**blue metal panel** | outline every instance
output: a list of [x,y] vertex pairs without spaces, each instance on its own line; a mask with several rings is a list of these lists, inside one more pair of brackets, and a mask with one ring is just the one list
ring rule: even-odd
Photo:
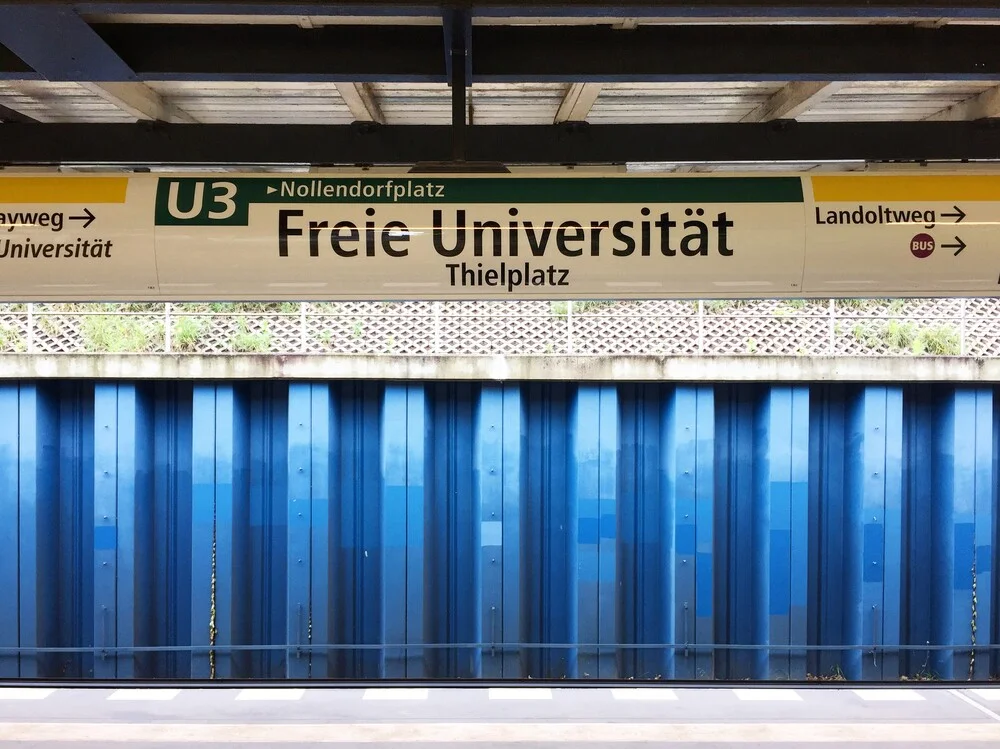
[[712,652],[704,647],[716,643],[715,618],[715,540],[714,452],[715,436],[714,395],[710,387],[696,387],[694,396],[695,482],[695,583],[695,627],[694,642],[701,647],[696,651],[693,678],[700,679],[709,679],[714,677],[714,660]]
[[331,531],[329,510],[331,485],[331,425],[334,415],[329,386],[296,383],[289,386],[288,401],[288,541],[287,545],[288,593],[287,630],[291,647],[288,652],[287,675],[291,678],[324,678],[330,675],[330,664],[333,654],[325,647],[331,643],[330,602],[330,551]]
[[576,577],[574,594],[570,599],[569,617],[576,630],[569,641],[582,643],[569,663],[570,675],[582,678],[614,678],[617,674],[616,644],[618,640],[616,616],[617,594],[617,488],[618,409],[616,390],[605,386],[581,386],[573,402],[571,430],[573,446],[570,468],[569,506],[570,518],[567,541],[570,551],[571,574]]
[[671,510],[663,514],[669,520],[662,534],[674,536],[674,552],[668,563],[672,581],[672,587],[664,591],[668,606],[663,616],[674,619],[673,640],[683,649],[672,651],[673,668],[667,671],[673,678],[692,679],[696,677],[696,651],[691,651],[691,644],[697,644],[696,631],[698,541],[699,510],[698,483],[698,426],[698,391],[694,388],[678,388],[668,403],[667,424],[670,431],[665,441],[666,491],[663,498]]
[[215,643],[215,613],[214,606],[216,495],[215,455],[217,419],[216,414],[216,387],[209,385],[196,385],[193,392],[192,455],[191,570],[190,594],[191,598],[191,644],[193,648],[191,662],[191,678],[204,679],[214,675],[214,656],[210,656],[209,646]]
[[154,521],[152,557],[156,584],[152,590],[155,627],[154,644],[161,646],[173,646],[181,649],[157,652],[152,668],[155,676],[168,678],[184,678],[192,673],[191,653],[182,649],[191,645],[192,627],[191,591],[192,571],[192,450],[193,389],[189,384],[159,383],[154,387],[153,427]]
[[406,579],[405,642],[407,646],[405,654],[405,675],[409,678],[427,677],[425,657],[426,651],[421,647],[413,647],[426,642],[424,601],[426,592],[426,574],[425,567],[426,479],[429,456],[429,425],[426,391],[423,386],[407,385],[406,390],[406,476],[405,480],[406,566],[405,571]]
[[502,388],[503,464],[503,479],[502,532],[503,536],[502,641],[505,645],[503,653],[503,677],[515,679],[522,678],[526,671],[526,665],[522,653],[514,649],[513,644],[525,642],[522,612],[523,563],[522,558],[522,509],[524,501],[525,460],[525,421],[521,388],[509,385]]
[[[21,388],[19,416],[20,441],[19,478],[19,608],[20,648],[39,649],[56,646],[58,630],[56,586],[52,584],[57,572],[58,536],[50,531],[58,526],[58,501],[57,497],[58,457],[57,407],[51,388],[37,385],[26,385]],[[42,651],[23,655],[20,662],[20,677],[40,677],[52,672],[56,661],[52,654]]]
[[850,679],[878,680],[882,673],[898,674],[898,654],[894,651],[884,653],[875,648],[899,645],[900,630],[901,520],[900,504],[903,493],[902,460],[902,391],[898,388],[877,387],[837,388],[829,389],[814,407],[811,446],[814,462],[810,541],[815,547],[809,570],[814,590],[810,613],[809,642],[850,648],[812,654],[808,660],[811,672],[826,676],[841,673]]
[[[310,644],[326,645],[330,639],[330,560],[331,424],[336,418],[328,386],[312,386],[310,409],[313,416],[311,430],[309,463],[312,484],[310,494],[310,514],[312,534],[310,541],[310,575],[311,579],[309,627],[308,631]],[[324,649],[312,652],[310,676],[314,678],[326,678],[332,675],[330,671],[330,653]]]
[[310,443],[314,414],[312,408],[313,385],[303,383],[294,383],[289,386],[288,405],[288,517],[287,574],[288,617],[287,630],[291,647],[287,657],[287,674],[289,678],[300,679],[308,678],[310,661],[308,649],[308,619],[311,603],[310,571],[312,460]]
[[[377,678],[381,676],[448,678],[796,678],[808,673],[888,680],[923,672],[956,679],[996,675],[995,658],[984,650],[997,640],[996,519],[997,406],[992,389],[939,386],[684,386],[640,384],[121,383],[64,383],[0,385],[0,460],[0,583],[19,593],[0,614],[0,676]],[[164,646],[152,655],[128,649]]]
[[[425,612],[425,641],[440,646],[427,651],[425,658],[427,673],[451,673],[460,678],[474,678],[482,674],[483,648],[470,646],[496,635],[493,630],[483,628],[495,624],[496,614],[483,612],[484,596],[498,594],[501,588],[498,577],[492,591],[483,590],[482,583],[492,572],[499,576],[500,570],[497,557],[500,547],[492,536],[493,526],[481,527],[482,503],[490,501],[492,477],[482,461],[492,459],[490,445],[493,416],[488,397],[480,398],[478,385],[470,384],[435,383],[426,389],[428,426],[425,485],[425,593],[423,603]],[[487,659],[497,656],[493,644],[485,653]]]
[[526,440],[524,444],[526,477],[523,511],[523,571],[522,584],[525,620],[525,642],[552,646],[527,649],[525,676],[533,678],[566,678],[570,673],[570,646],[575,643],[576,628],[569,615],[571,597],[576,593],[570,581],[570,553],[568,541],[571,519],[568,513],[568,464],[569,387],[561,383],[532,383],[525,386],[526,410]]
[[[249,480],[251,585],[250,598],[250,629],[249,642],[256,646],[272,646],[269,650],[255,649],[250,652],[250,674],[268,678],[280,678],[286,675],[287,652],[272,645],[287,642],[286,581],[286,567],[288,536],[287,484],[289,479],[288,464],[288,385],[279,383],[253,383],[247,389],[249,404]],[[324,526],[320,522],[317,531]]]
[[619,674],[616,643],[620,642],[617,613],[618,567],[617,561],[618,533],[618,481],[619,407],[616,387],[602,386],[599,392],[598,497],[599,503],[599,568],[598,573],[599,589],[598,636],[599,649],[598,654],[598,676],[603,679],[617,678]]
[[504,516],[505,485],[504,394],[502,386],[484,386],[481,391],[476,430],[477,445],[476,454],[477,501],[474,505],[476,512],[473,523],[477,531],[479,551],[474,568],[478,573],[471,592],[475,597],[478,616],[474,633],[474,642],[489,643],[490,649],[485,652],[477,651],[472,675],[498,679],[503,676],[504,650],[496,651],[497,644],[504,641],[505,610],[503,593],[506,576],[504,560],[505,532],[509,527]]
[[405,649],[400,646],[406,642],[407,566],[407,444],[408,388],[404,385],[386,386],[383,416],[382,479],[382,577],[380,586],[382,598],[382,644],[389,646],[383,652],[382,676],[389,678],[406,677]]
[[[19,443],[20,425],[20,385],[0,384],[0,443],[0,589],[8,592],[17,591],[19,586],[19,565],[20,557],[19,550],[19,530],[18,523],[20,488],[20,447]],[[6,605],[0,606],[0,678],[14,678],[20,675],[19,660],[15,650],[19,645],[19,601],[8,599]]]
[[117,660],[112,653],[117,644],[117,630],[118,620],[116,587],[119,571],[117,566],[118,532],[117,499],[118,469],[118,385],[98,384],[95,389],[94,400],[95,415],[94,508],[94,621],[95,643],[101,650],[94,663],[94,677],[108,679],[117,677]]
[[333,564],[335,585],[332,599],[338,607],[333,611],[334,642],[361,645],[365,649],[338,651],[336,672],[347,677],[370,679],[381,675],[382,652],[374,647],[383,642],[382,625],[382,474],[381,467],[383,387],[377,383],[344,384],[338,388],[339,418],[337,443],[340,448],[337,492],[339,509],[334,536],[337,546]]
[[570,650],[568,677],[598,678],[599,672],[596,649],[591,646],[599,640],[599,578],[600,502],[598,485],[600,466],[600,391],[598,387],[584,386],[578,390],[572,406],[570,474],[568,497],[569,522],[565,533],[569,554],[569,572],[573,589],[569,598],[568,615],[570,627],[569,643],[586,643],[583,648]]

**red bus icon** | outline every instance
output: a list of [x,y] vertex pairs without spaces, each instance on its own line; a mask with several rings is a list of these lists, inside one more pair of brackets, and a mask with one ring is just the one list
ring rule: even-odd
[[910,250],[913,255],[918,258],[925,258],[931,255],[935,248],[935,240],[931,235],[924,233],[915,235],[911,240],[910,245]]

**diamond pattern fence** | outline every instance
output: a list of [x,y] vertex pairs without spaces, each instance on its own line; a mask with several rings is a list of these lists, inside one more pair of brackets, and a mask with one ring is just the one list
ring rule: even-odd
[[217,355],[240,354],[475,355],[629,355],[970,356],[984,358],[1000,356],[1000,299],[678,301],[610,302],[463,302],[212,304],[0,304],[0,352],[179,354]]

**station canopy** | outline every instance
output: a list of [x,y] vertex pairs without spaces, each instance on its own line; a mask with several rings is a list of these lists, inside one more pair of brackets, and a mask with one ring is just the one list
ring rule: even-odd
[[964,162],[971,168],[1000,157],[1000,2],[992,0],[796,0],[724,0],[623,2],[508,0],[504,2],[340,1],[4,2],[0,6],[0,165],[5,167],[126,168],[293,169],[455,163],[467,165],[600,165],[635,171],[701,172],[723,169],[852,170]]

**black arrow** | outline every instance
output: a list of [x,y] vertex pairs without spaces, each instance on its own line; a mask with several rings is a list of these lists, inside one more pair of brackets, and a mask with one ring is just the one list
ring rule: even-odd
[[92,224],[96,217],[88,208],[84,208],[84,213],[87,215],[81,216],[72,216],[68,218],[71,220],[76,220],[85,222],[82,228],[86,229]]
[[958,244],[941,244],[942,249],[955,249],[954,255],[956,256],[960,254],[967,246],[962,239],[956,236],[955,239]]
[[962,209],[957,206],[952,206],[956,212],[952,213],[942,213],[941,216],[944,217],[955,217],[956,219],[954,223],[959,224],[966,217],[966,213]]

